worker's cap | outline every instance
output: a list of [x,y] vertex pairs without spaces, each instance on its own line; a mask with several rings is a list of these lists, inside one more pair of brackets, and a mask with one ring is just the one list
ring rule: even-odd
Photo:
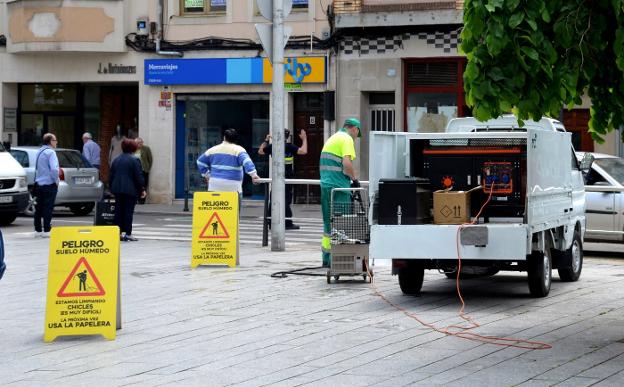
[[358,128],[358,137],[361,137],[361,124],[359,120],[355,118],[350,118],[346,119],[343,126],[353,126]]

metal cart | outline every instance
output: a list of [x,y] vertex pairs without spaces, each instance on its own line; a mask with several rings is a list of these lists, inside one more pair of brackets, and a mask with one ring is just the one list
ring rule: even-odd
[[[342,276],[361,276],[365,282],[367,278],[372,282],[372,272],[368,260],[369,252],[370,230],[368,222],[368,197],[366,188],[336,188],[331,191],[330,204],[331,244],[331,265],[327,272],[327,283],[331,283],[331,276],[337,281]],[[334,196],[336,192],[348,192],[351,196],[351,200],[344,202],[336,202]]]

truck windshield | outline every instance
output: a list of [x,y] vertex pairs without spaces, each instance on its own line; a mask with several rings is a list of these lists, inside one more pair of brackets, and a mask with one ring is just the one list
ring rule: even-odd
[[593,162],[601,167],[608,174],[621,184],[624,184],[624,159],[620,158],[605,158],[603,159],[597,159]]

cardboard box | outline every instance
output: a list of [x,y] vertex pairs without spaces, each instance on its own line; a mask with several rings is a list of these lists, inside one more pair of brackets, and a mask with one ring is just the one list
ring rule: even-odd
[[470,222],[470,193],[466,191],[447,191],[442,190],[433,192],[433,206],[434,224],[460,224]]

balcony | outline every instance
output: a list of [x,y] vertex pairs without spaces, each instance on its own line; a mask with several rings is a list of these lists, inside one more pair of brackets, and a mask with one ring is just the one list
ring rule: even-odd
[[68,1],[48,0],[32,1],[24,0],[7,1],[6,10],[7,29],[5,33],[7,37],[7,51],[12,53],[29,52],[126,52],[126,47],[124,38],[126,34],[124,30],[125,8],[123,0]]
[[463,7],[464,1],[450,0],[433,1],[429,0],[333,0],[333,8],[335,15],[335,25],[336,29],[345,28],[392,26],[425,25],[463,24]]

